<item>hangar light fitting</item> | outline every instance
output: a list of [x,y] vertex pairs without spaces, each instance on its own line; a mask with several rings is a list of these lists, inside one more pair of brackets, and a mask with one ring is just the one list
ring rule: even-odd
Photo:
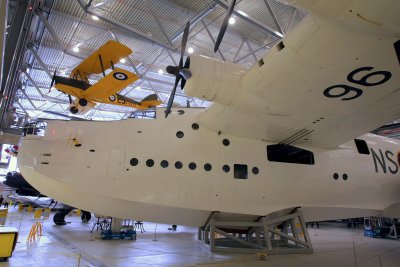
[[229,24],[233,25],[234,23],[235,25],[235,18],[231,17],[229,20]]
[[125,58],[121,58],[123,59],[120,59],[120,63],[125,63],[126,62]]
[[76,53],[80,51],[79,47],[75,46],[75,48],[74,46],[72,50],[74,51],[72,52],[76,52]]
[[188,53],[191,54],[194,52],[194,49],[191,47],[188,48]]
[[100,18],[94,15],[92,15],[92,19],[96,21],[100,20],[98,19]]
[[161,69],[159,69],[158,72],[158,74],[163,75],[164,71]]

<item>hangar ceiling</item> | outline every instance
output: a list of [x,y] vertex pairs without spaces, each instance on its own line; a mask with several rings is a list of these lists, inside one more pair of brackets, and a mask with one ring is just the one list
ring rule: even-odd
[[[156,93],[166,106],[175,78],[165,72],[166,65],[177,65],[179,58],[181,36],[186,22],[190,20],[191,24],[187,48],[192,48],[194,54],[200,54],[233,62],[249,67],[259,59],[295,25],[305,16],[304,12],[276,0],[238,0],[234,12],[235,24],[229,25],[218,54],[213,52],[215,40],[230,1],[220,0],[76,0],[54,1],[44,0],[32,1],[34,16],[32,21],[31,32],[20,73],[20,82],[16,89],[14,105],[20,113],[26,113],[32,118],[61,118],[52,112],[70,115],[68,97],[59,91],[50,90],[51,77],[56,69],[58,75],[67,77],[75,66],[109,40],[116,40],[130,47],[134,51],[124,62],[116,65],[139,74],[142,78],[124,89],[121,94],[139,100],[152,93]],[[82,116],[86,119],[105,120],[124,119],[131,115],[133,109],[99,103],[94,109]],[[179,106],[207,107],[210,103],[186,96],[179,88],[173,104]],[[92,75],[90,82],[93,83],[100,79],[100,75]],[[16,1],[9,1],[11,17],[13,11],[12,6]]]

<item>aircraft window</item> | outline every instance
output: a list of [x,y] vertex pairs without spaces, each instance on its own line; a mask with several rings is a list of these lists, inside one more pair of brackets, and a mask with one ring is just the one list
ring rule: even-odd
[[258,66],[260,67],[264,65],[264,62],[262,58],[258,61]]
[[289,145],[281,144],[274,145],[267,145],[267,157],[269,161],[278,162],[313,165],[315,164],[314,156],[313,152],[303,149]]
[[212,167],[211,164],[207,163],[204,165],[204,169],[207,171],[211,171]]
[[181,169],[183,166],[182,162],[178,161],[176,163],[175,161],[175,166],[177,169]]
[[146,164],[148,167],[152,167],[154,164],[154,160],[150,159],[149,158],[146,162]]
[[223,139],[223,145],[225,146],[229,146],[230,142],[228,139]]
[[354,139],[357,149],[360,154],[365,154],[369,155],[370,153],[368,146],[365,140],[358,139]]
[[139,162],[137,158],[132,158],[130,161],[130,165],[133,166],[139,165],[138,164]]
[[277,44],[277,48],[279,52],[280,51],[285,48],[285,44],[284,46],[283,42],[281,42]]
[[179,138],[183,138],[184,137],[184,133],[182,131],[178,131],[176,134],[177,137]]
[[95,152],[95,149],[91,149],[88,151],[92,152]]
[[347,174],[343,174],[342,178],[343,176],[343,180],[347,180],[348,179],[348,175]]
[[197,166],[196,163],[192,162],[190,163],[189,164],[189,169],[194,170],[195,170]]
[[160,164],[162,168],[167,168],[169,165],[168,161],[166,160],[162,160]]
[[336,181],[339,177],[338,173],[334,173],[333,176],[333,177]]
[[176,112],[180,115],[182,115],[186,112],[183,110],[179,110]]
[[222,168],[225,173],[228,173],[230,170],[230,166],[228,165],[224,165]]
[[198,130],[199,128],[199,124],[195,123],[192,124],[192,129],[194,130]]
[[234,178],[237,179],[247,179],[248,177],[247,165],[241,164],[234,164]]
[[257,167],[253,167],[252,169],[252,173],[256,175],[259,174],[259,169]]

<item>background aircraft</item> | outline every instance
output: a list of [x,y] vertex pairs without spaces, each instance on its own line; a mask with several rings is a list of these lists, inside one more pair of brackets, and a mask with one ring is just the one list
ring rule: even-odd
[[[53,76],[51,87],[53,86],[58,90],[68,95],[70,102],[69,111],[74,114],[80,113],[82,114],[93,108],[98,103],[112,104],[139,109],[145,109],[156,106],[162,103],[158,98],[156,94],[149,95],[139,102],[117,93],[127,86],[138,79],[138,76],[124,69],[114,67],[114,63],[127,56],[132,53],[131,49],[120,43],[115,41],[109,41],[82,62],[73,70],[68,78],[56,75],[56,70]],[[89,84],[89,76],[92,74],[98,74],[102,73],[104,77],[93,85]],[[112,71],[106,75],[105,70],[111,67]],[[73,102],[71,96],[76,97]]]
[[[67,205],[57,201],[42,194],[26,181],[22,175],[18,172],[8,172],[3,183],[3,184],[9,187],[16,189],[17,195],[9,195],[8,199],[13,201],[15,203],[20,203],[26,205],[31,205],[35,207],[44,208],[50,208],[58,211],[54,215],[53,220],[56,225],[66,225],[65,216],[74,209]],[[86,211],[82,211],[81,218],[83,222],[88,222],[91,218],[91,213]]]

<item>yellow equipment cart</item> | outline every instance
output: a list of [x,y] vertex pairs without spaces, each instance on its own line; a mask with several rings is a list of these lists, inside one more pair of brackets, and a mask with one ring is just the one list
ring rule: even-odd
[[14,250],[17,242],[18,236],[18,231],[16,228],[12,227],[0,227],[0,260],[5,260],[11,257],[12,253]]

